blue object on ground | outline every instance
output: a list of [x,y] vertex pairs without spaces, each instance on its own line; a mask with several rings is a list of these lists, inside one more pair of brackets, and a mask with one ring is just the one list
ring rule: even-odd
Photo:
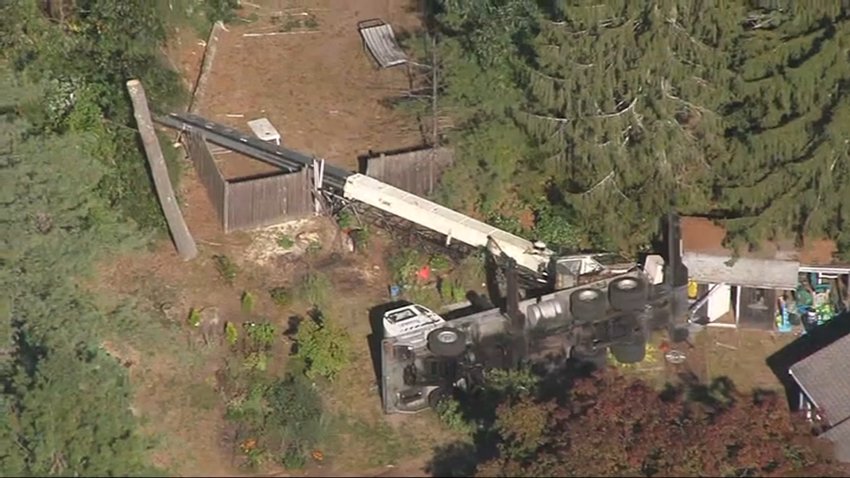
[[390,290],[390,295],[392,299],[396,299],[401,293],[401,286],[399,285],[390,285],[389,292]]

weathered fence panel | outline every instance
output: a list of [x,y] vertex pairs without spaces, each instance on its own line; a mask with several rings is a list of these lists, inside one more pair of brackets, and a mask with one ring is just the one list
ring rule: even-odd
[[453,161],[453,150],[449,148],[431,148],[395,154],[382,154],[365,159],[366,163],[365,174],[380,180],[386,183],[417,195],[430,195],[434,190],[442,174]]
[[[223,218],[227,217],[227,183],[216,165],[212,154],[209,145],[200,133],[194,132],[189,132],[184,138],[184,143],[187,149],[188,154],[194,166],[212,204],[219,218]],[[228,229],[225,223],[224,228]]]
[[269,176],[231,181],[227,183],[227,207],[223,222],[225,232],[258,228],[313,214],[314,207],[311,189],[311,172],[306,168],[299,172],[280,174]]

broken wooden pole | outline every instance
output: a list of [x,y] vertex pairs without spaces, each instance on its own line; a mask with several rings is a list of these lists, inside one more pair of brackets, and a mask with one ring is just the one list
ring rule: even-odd
[[159,200],[174,243],[179,256],[185,261],[190,260],[197,256],[198,252],[196,244],[186,224],[175,197],[165,161],[152,121],[144,89],[140,81],[134,79],[127,82],[127,88],[130,96],[139,133],[141,137]]
[[[207,41],[205,45],[202,62],[198,76],[191,91],[187,110],[189,114],[196,114],[200,100],[203,96],[204,88],[209,78],[217,48],[220,32],[225,29],[222,21],[216,21],[212,27]],[[174,147],[178,147],[182,139],[183,131],[179,130],[176,135],[174,143]]]
[[224,25],[222,21],[217,21],[213,26],[205,46],[201,69],[197,80],[192,91],[188,111],[191,115],[197,113],[198,102],[202,95],[204,88],[209,78],[217,48],[220,32],[224,29]]

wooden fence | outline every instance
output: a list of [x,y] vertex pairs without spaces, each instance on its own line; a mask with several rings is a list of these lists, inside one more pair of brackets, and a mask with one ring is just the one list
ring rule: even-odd
[[311,215],[314,207],[311,189],[311,172],[307,168],[297,173],[283,173],[226,181],[218,168],[208,145],[201,134],[191,131],[187,136],[186,145],[188,153],[211,202],[221,222],[224,232],[253,229]]
[[257,228],[311,215],[315,211],[311,192],[312,172],[306,168],[298,172],[278,174],[243,180],[235,180],[227,183],[227,213],[225,219],[225,231]]
[[202,135],[196,132],[190,132],[184,135],[184,142],[189,156],[213,206],[219,218],[223,218],[227,216],[227,183],[223,176],[216,165],[211,151]]
[[361,164],[365,161],[365,174],[404,190],[417,195],[429,196],[433,192],[443,172],[453,161],[453,151],[449,148],[441,148],[433,149],[429,148],[392,154],[386,153],[369,157],[361,158]]

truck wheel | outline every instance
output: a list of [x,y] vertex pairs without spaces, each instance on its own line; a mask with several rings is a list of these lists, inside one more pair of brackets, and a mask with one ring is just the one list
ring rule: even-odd
[[605,296],[600,290],[592,288],[584,288],[573,292],[570,296],[570,311],[575,321],[581,323],[591,322],[600,318],[604,315],[607,306]]
[[646,355],[646,344],[644,340],[640,340],[636,342],[625,344],[617,344],[611,346],[611,351],[617,361],[624,364],[630,364],[642,362]]
[[449,327],[440,327],[430,332],[427,337],[428,347],[430,351],[436,355],[446,357],[456,357],[461,355],[466,349],[466,338],[464,333],[457,329]]
[[612,307],[622,311],[630,311],[643,309],[647,302],[647,282],[639,278],[631,277],[623,277],[613,280],[609,285],[609,300]]
[[429,407],[436,411],[438,405],[451,397],[451,391],[443,387],[438,388],[434,389],[429,393],[427,398]]

